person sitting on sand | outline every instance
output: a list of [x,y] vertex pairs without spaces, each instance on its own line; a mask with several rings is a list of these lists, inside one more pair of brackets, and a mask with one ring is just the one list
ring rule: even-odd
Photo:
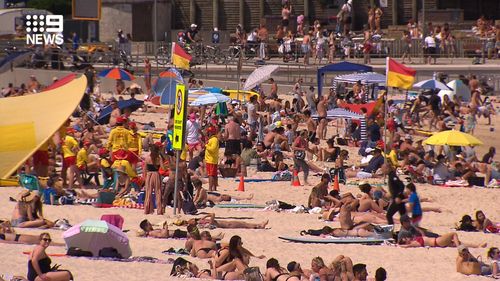
[[412,215],[411,220],[412,218],[412,223],[417,226],[419,226],[418,225],[422,219],[423,212],[421,206],[419,196],[417,195],[416,188],[415,184],[411,183],[408,183],[405,188],[405,192],[408,197],[408,198],[403,200],[403,202],[406,202],[407,213],[411,213]]
[[353,269],[354,281],[365,281],[367,280],[368,272],[367,274],[366,264],[358,263],[353,266]]
[[170,271],[170,276],[182,278],[192,278],[209,279],[213,279],[211,270],[208,269],[204,270],[200,270],[197,265],[194,264],[181,257],[179,257],[174,261],[171,272]]
[[33,250],[30,255],[28,264],[28,268],[27,279],[30,281],[68,281],[74,279],[70,271],[66,270],[58,270],[59,265],[51,266],[51,260],[48,256],[46,252],[46,248],[48,248],[52,241],[49,233],[44,232],[39,235],[39,243]]
[[335,162],[337,158],[340,153],[340,149],[339,147],[335,147],[334,138],[331,138],[327,140],[327,147],[325,148],[320,148],[319,155],[319,160],[322,161],[331,162]]
[[209,192],[203,188],[201,180],[197,179],[192,179],[192,183],[195,188],[194,204],[198,207],[206,206],[207,202],[212,201],[210,202],[217,203],[224,202],[229,202],[233,200],[251,200],[253,197],[253,193],[246,197],[238,196],[233,196],[225,194],[221,194],[217,192]]
[[20,194],[18,198],[17,203],[15,207],[12,215],[11,224],[13,227],[28,228],[50,228],[54,226],[53,222],[48,220],[43,217],[43,204],[41,200],[41,195],[39,191],[25,191]]
[[209,263],[213,266],[212,276],[219,278],[221,274],[223,280],[231,280],[242,279],[243,275],[243,271],[247,268],[251,257],[255,257],[261,259],[265,258],[265,256],[256,256],[242,246],[243,244],[240,236],[234,235],[230,240],[229,245],[224,246],[217,251],[213,259]]
[[288,262],[287,269],[288,270],[290,276],[298,278],[300,280],[306,280],[308,279],[306,276],[305,272],[301,267],[300,263],[293,261],[289,263]]
[[335,273],[333,270],[326,266],[322,258],[320,257],[316,257],[312,259],[311,264],[311,270],[309,276],[308,275],[309,280],[315,280],[318,278],[322,281],[327,281],[334,280],[335,278]]
[[144,234],[140,236],[158,238],[187,238],[187,232],[177,229],[172,232],[168,230],[168,225],[166,222],[163,224],[163,228],[159,229],[154,229],[153,225],[146,219],[145,219],[140,223],[140,227]]
[[331,203],[338,201],[338,200],[328,194],[328,186],[330,182],[330,175],[326,173],[324,173],[321,178],[321,181],[317,185],[312,188],[311,193],[308,200],[308,208],[322,207],[331,205]]
[[[466,245],[460,241],[456,232],[450,232],[434,238],[422,236],[411,237],[410,235],[403,235],[400,240],[400,247],[406,248],[417,247],[438,247],[442,248],[449,247],[457,247],[461,245]],[[467,246],[473,248],[479,248],[479,247],[483,248],[488,245],[485,243],[477,244],[467,243]]]
[[455,229],[462,231],[470,232],[474,232],[478,231],[474,224],[474,223],[471,216],[467,215],[464,215],[461,220],[460,220],[457,228]]
[[372,195],[371,196],[372,186],[368,183],[364,182],[360,182],[358,188],[359,186],[360,191],[363,193],[359,199],[359,202],[358,211],[361,212],[373,211],[379,213],[384,213],[384,209],[380,206],[374,201]]
[[266,271],[264,275],[264,280],[267,281],[300,281],[300,277],[292,276],[288,273],[287,273],[286,269],[282,268],[279,263],[275,258],[272,258],[267,261],[266,266]]
[[491,267],[484,263],[479,261],[472,255],[467,247],[463,245],[460,245],[457,247],[458,251],[458,255],[456,259],[456,268],[457,272],[466,275],[490,275],[492,272]]
[[200,232],[202,233],[196,232],[190,232],[190,237],[194,239],[190,253],[191,256],[196,257],[202,259],[212,258],[215,254],[217,249],[217,245],[212,239],[211,234],[207,231]]
[[475,215],[476,216],[476,220],[474,221],[474,225],[478,231],[488,232],[492,233],[496,233],[500,232],[500,229],[495,226],[492,221],[485,217],[485,215],[482,210],[478,210]]
[[372,153],[374,154],[373,158],[371,158],[367,165],[356,169],[350,169],[346,171],[346,173],[347,177],[366,178],[371,178],[376,176],[376,173],[379,168],[383,165],[385,160],[381,153],[381,149],[375,148]]
[[491,247],[488,251],[487,255],[488,261],[490,264],[492,277],[496,278],[500,277],[500,252],[499,248],[495,247]]
[[269,221],[270,220],[260,223],[252,223],[240,221],[230,220],[215,220],[215,213],[209,213],[203,217],[195,219],[195,218],[188,220],[187,223],[189,225],[197,225],[201,228],[219,228],[240,229],[265,229]]
[[363,228],[367,230],[372,230],[373,228],[370,224],[383,224],[387,223],[386,219],[385,219],[383,214],[369,213],[356,212],[352,212],[351,205],[344,204],[340,209],[339,218],[341,228],[345,230],[349,230]]
[[[189,252],[192,250],[194,242],[198,240],[195,240],[199,238],[201,239],[202,235],[196,225],[188,225],[187,228],[187,240],[185,243],[184,249]],[[220,240],[223,239],[224,235],[223,233],[218,233],[212,236],[209,232],[209,235],[203,234],[203,239],[207,240],[207,239],[215,243]],[[202,233],[208,232],[209,231],[204,231]]]

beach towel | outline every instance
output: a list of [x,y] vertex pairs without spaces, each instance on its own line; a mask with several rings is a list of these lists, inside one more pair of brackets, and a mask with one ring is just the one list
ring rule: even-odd
[[217,204],[213,207],[220,208],[242,208],[259,209],[263,209],[267,206],[264,205],[248,204]]
[[[272,179],[253,179],[245,178],[244,181],[248,183],[253,182],[257,182],[255,183],[262,182],[269,182],[276,181],[271,178]],[[236,182],[238,182],[241,180],[239,179],[235,179]]]
[[364,244],[373,245],[380,244],[384,243],[384,242],[389,239],[373,238],[347,237],[343,238],[331,237],[331,236],[323,238],[321,237],[292,237],[280,236],[279,238],[290,242],[301,243],[307,243],[336,244]]
[[453,181],[449,180],[451,181],[446,181],[443,186],[448,187],[468,187],[469,185],[469,183],[468,182],[464,180],[459,180]]

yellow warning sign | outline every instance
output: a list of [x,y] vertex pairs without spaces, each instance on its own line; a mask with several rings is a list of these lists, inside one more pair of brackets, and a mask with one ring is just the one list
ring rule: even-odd
[[185,130],[186,118],[187,100],[188,102],[187,96],[187,92],[185,89],[185,85],[181,84],[176,84],[176,91],[174,113],[174,120],[173,137],[172,148],[175,150],[182,150],[184,146],[185,142]]

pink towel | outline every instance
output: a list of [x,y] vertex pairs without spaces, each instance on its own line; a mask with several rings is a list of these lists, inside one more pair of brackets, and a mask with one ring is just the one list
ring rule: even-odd
[[124,218],[117,214],[104,214],[106,215],[102,215],[101,220],[105,221],[119,228],[121,230],[124,222]]

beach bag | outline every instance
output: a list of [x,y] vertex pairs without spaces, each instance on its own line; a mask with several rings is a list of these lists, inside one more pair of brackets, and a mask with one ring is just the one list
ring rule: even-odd
[[298,160],[304,160],[305,158],[305,151],[299,150],[295,150],[294,153],[294,158]]
[[113,204],[113,202],[115,199],[115,193],[113,192],[108,192],[102,191],[98,193],[97,203],[102,204]]
[[481,275],[481,267],[479,262],[463,262],[462,265],[463,271],[460,273],[467,275]]
[[182,192],[181,194],[183,202],[182,207],[182,211],[187,215],[193,215],[197,213],[197,209],[190,194],[186,192],[183,196]]
[[338,145],[342,145],[344,146],[348,144],[347,140],[346,140],[343,138],[337,138],[337,143]]
[[115,258],[122,259],[123,259],[122,255],[116,249],[112,247],[104,247],[106,248],[102,248],[99,252],[99,257]]
[[264,280],[263,276],[260,271],[259,267],[249,267],[245,269],[243,273],[244,275],[244,280],[247,281],[262,281]]

